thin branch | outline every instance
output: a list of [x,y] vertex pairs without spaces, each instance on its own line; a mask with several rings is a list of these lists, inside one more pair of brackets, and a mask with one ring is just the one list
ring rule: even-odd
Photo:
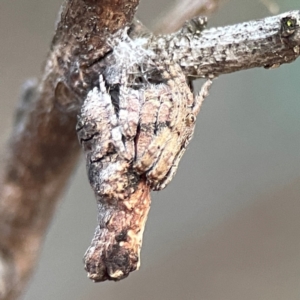
[[[78,159],[80,149],[75,131],[76,117],[80,105],[80,101],[97,79],[99,70],[101,57],[110,50],[110,46],[105,42],[107,37],[126,25],[131,23],[139,0],[66,0],[62,6],[61,15],[51,47],[51,51],[47,60],[43,77],[36,89],[30,84],[24,93],[23,97],[8,147],[6,162],[2,170],[0,190],[0,300],[15,299],[22,291],[34,267],[40,245],[52,216],[58,199],[70,176]],[[97,67],[94,67],[94,61],[98,61]]]
[[175,62],[179,63],[186,75],[191,78],[208,77],[214,77],[223,74],[259,67],[271,68],[278,67],[282,64],[291,62],[299,57],[300,37],[300,11],[291,11],[282,14],[255,21],[251,21],[239,24],[228,26],[208,29],[200,32],[195,28],[195,32],[189,32],[192,26],[191,22],[198,22],[198,26],[204,26],[204,19],[200,18],[187,23],[183,29],[174,34],[155,37],[149,43],[149,48],[159,55],[163,53],[168,56]]
[[164,19],[158,21],[154,29],[154,33],[160,33],[164,34],[173,32],[179,29],[185,21],[189,20],[195,17],[200,15],[204,16],[208,16],[215,12],[219,7],[222,0],[177,0],[177,1],[167,14],[162,18]]

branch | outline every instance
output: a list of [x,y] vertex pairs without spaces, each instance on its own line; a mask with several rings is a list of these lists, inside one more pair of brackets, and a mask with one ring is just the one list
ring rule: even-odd
[[[105,57],[106,64],[100,76],[99,88],[95,87],[88,95],[83,104],[77,127],[78,135],[86,155],[89,181],[94,191],[98,204],[98,225],[91,245],[85,255],[85,264],[88,275],[93,281],[121,280],[139,267],[140,261],[139,255],[143,231],[150,203],[149,190],[160,190],[167,186],[175,174],[179,162],[193,134],[195,120],[211,83],[209,79],[203,86],[198,96],[193,96],[187,79],[198,77],[214,77],[222,74],[259,66],[270,67],[295,60],[299,55],[300,33],[300,14],[298,10],[262,20],[207,30],[203,30],[206,24],[206,18],[197,18],[185,23],[181,30],[174,34],[157,36],[145,35],[131,39],[128,35],[128,28],[121,29],[110,40],[114,50]],[[144,199],[136,199],[136,195],[143,194]]]
[[185,25],[183,29],[174,34],[155,37],[150,41],[149,46],[158,56],[166,52],[169,57],[174,61],[180,64],[186,76],[194,78],[216,76],[252,68],[257,67],[273,68],[293,61],[299,56],[300,36],[300,11],[292,11],[279,15],[270,17],[260,20],[247,22],[229,26],[208,29],[200,32],[196,27],[202,27],[206,24],[203,18],[193,20]]
[[[80,101],[98,78],[98,73],[101,68],[101,58],[110,50],[110,46],[106,43],[106,38],[121,28],[131,23],[139,0],[66,0],[61,9],[61,15],[51,47],[51,51],[45,66],[44,75],[36,89],[34,84],[27,85],[18,111],[16,120],[8,147],[6,162],[2,170],[0,190],[0,300],[15,299],[22,291],[33,269],[42,240],[55,208],[58,199],[70,176],[78,159],[80,149],[75,131],[76,117],[80,107]],[[98,61],[96,68],[93,64]]]
[[[79,151],[75,130],[76,117],[80,107],[89,90],[98,85],[100,73],[112,79],[119,79],[120,68],[110,68],[112,49],[111,36],[122,38],[118,31],[131,24],[139,0],[66,0],[61,10],[61,15],[42,79],[37,87],[30,82],[25,90],[9,145],[9,150],[0,183],[0,299],[14,299],[20,294],[32,271],[43,236],[52,216],[58,199],[78,159]],[[147,34],[140,40],[133,31],[130,36],[136,38],[139,44],[134,45],[135,40],[129,42],[131,46],[147,56],[149,52],[140,48],[145,46],[154,55],[148,64],[140,63],[145,74],[151,74],[155,84],[155,72],[145,73],[154,67],[156,58],[159,62],[166,57],[182,66],[179,74],[190,78],[215,76],[240,70],[256,67],[273,67],[295,60],[299,55],[300,36],[299,27],[300,19],[298,10],[262,20],[201,31],[204,23],[196,20],[186,23],[184,27],[175,34],[155,37]],[[139,201],[143,198],[147,200],[143,209],[148,210],[150,201],[146,183],[141,180],[131,199],[139,208]],[[102,271],[98,269],[94,272],[94,268],[100,265],[89,250],[86,255],[86,263],[92,262],[92,269],[87,266],[90,276],[96,280]],[[141,240],[127,246],[134,247],[138,253]],[[139,226],[143,227],[146,215],[139,216]],[[144,74],[133,73],[142,82]],[[117,274],[112,271],[108,275],[113,279]],[[130,53],[130,59],[142,59]],[[170,89],[176,86],[170,77]],[[134,219],[129,220],[129,227],[133,227]],[[138,32],[145,32],[135,23]],[[123,50],[119,43],[114,45],[119,50]],[[137,236],[140,227],[134,229]],[[99,237],[96,232],[94,243]],[[178,83],[186,84],[183,79]],[[146,194],[140,193],[145,188]],[[109,226],[116,226],[113,221]],[[114,212],[109,217],[113,218]]]

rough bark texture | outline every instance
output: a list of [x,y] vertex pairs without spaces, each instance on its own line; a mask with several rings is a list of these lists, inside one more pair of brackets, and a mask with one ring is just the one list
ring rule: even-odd
[[283,14],[255,21],[251,21],[239,24],[228,26],[208,29],[196,34],[182,30],[174,34],[158,37],[154,37],[150,44],[151,49],[157,53],[162,53],[167,52],[172,60],[179,63],[187,76],[192,78],[214,76],[257,67],[264,67],[266,68],[277,67],[284,63],[288,63],[293,61],[299,56],[300,36],[300,11],[292,11]]
[[36,90],[30,85],[25,92],[21,103],[8,147],[6,163],[2,172],[0,194],[0,299],[15,299],[22,290],[32,271],[43,236],[51,218],[59,196],[65,186],[78,158],[80,147],[75,133],[76,116],[80,107],[80,102],[93,84],[99,70],[93,68],[94,62],[100,59],[110,48],[106,41],[107,36],[115,32],[131,22],[139,1],[106,0],[73,0],[64,2],[61,11],[61,15],[46,64],[43,77]]
[[[91,88],[98,85],[99,76],[105,69],[109,55],[112,49],[107,39],[132,22],[138,2],[133,0],[65,0],[61,10],[61,16],[46,64],[43,77],[37,87],[30,83],[25,90],[22,102],[17,112],[16,121],[8,147],[6,163],[2,171],[0,190],[0,299],[14,299],[20,294],[32,271],[43,236],[51,218],[60,193],[66,184],[77,160],[79,152],[78,143],[75,132],[76,116],[83,99]],[[201,32],[190,30],[189,25],[176,34],[158,37],[146,35],[149,42],[147,48],[153,51],[157,57],[166,55],[181,66],[184,73],[188,78],[214,76],[254,67],[275,67],[287,62],[291,62],[299,56],[300,36],[299,21],[299,11],[293,11],[285,14],[261,20],[221,28],[205,30]],[[140,192],[149,190],[143,181],[131,200],[139,207],[141,199],[148,199],[149,195]],[[138,243],[127,246],[138,249]],[[145,220],[144,216],[139,219],[142,225]],[[100,236],[97,232],[93,245]],[[113,278],[114,270],[108,275]],[[147,200],[145,211],[150,204]],[[132,37],[138,35],[132,31]],[[90,256],[89,250],[86,257]]]
[[114,204],[108,202],[98,203],[98,219],[99,225],[97,226],[95,234],[91,244],[84,256],[85,266],[89,278],[96,282],[108,280],[119,280],[128,276],[130,272],[137,270],[140,265],[140,253],[142,244],[143,234],[151,202],[149,185],[144,181],[141,180],[134,193],[124,200]]

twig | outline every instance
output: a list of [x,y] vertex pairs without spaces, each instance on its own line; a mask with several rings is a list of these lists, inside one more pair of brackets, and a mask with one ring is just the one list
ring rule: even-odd
[[[224,74],[257,67],[273,68],[278,67],[282,64],[292,62],[299,56],[300,38],[300,11],[291,11],[282,14],[255,21],[251,21],[239,24],[228,26],[208,29],[197,33],[189,32],[188,27],[176,33],[169,35],[155,37],[149,43],[149,47],[158,54],[166,52],[169,57],[174,61],[180,64],[187,77],[194,78],[216,76]],[[194,20],[203,24],[203,18]]]
[[[101,57],[111,49],[105,38],[131,22],[138,4],[138,0],[66,0],[62,6],[61,15],[51,47],[51,51],[46,64],[43,77],[36,90],[30,86],[25,92],[8,147],[7,156],[1,179],[0,196],[0,299],[15,299],[22,291],[34,267],[40,245],[52,216],[58,199],[70,176],[78,159],[79,147],[75,130],[76,118],[80,102],[98,77]],[[97,67],[93,66],[95,61],[98,61]]]

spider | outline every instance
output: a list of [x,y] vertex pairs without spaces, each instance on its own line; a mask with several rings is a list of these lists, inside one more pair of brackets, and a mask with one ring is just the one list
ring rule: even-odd
[[166,187],[175,175],[179,162],[188,144],[192,137],[195,127],[195,122],[204,98],[208,95],[208,90],[213,81],[209,79],[203,85],[199,94],[194,96],[188,84],[186,77],[183,73],[179,65],[166,61],[158,67],[162,74],[163,83],[148,88],[143,91],[143,104],[141,108],[139,123],[139,130],[136,141],[136,157],[133,166],[138,174],[145,173],[152,190],[160,190]]
[[[112,198],[124,199],[133,191],[131,181],[139,176],[146,176],[150,187],[154,190],[160,190],[166,187],[175,175],[179,162],[194,132],[196,117],[200,110],[201,105],[204,99],[208,94],[208,90],[212,82],[210,78],[205,82],[199,94],[194,96],[179,65],[170,63],[166,60],[157,67],[161,74],[161,84],[148,84],[143,88],[138,90],[128,87],[126,72],[122,73],[120,83],[118,108],[114,107],[111,97],[106,88],[103,76],[99,76],[99,89],[95,88],[88,95],[83,105],[77,128],[79,138],[87,153],[90,182],[97,195],[108,195]],[[118,172],[118,176],[114,176],[114,172]],[[96,167],[100,168],[97,172]]]
[[143,88],[135,89],[128,84],[128,77],[125,71],[121,73],[120,80],[119,95],[117,104],[113,101],[102,75],[99,76],[99,86],[90,91],[83,104],[77,125],[77,134],[86,154],[88,177],[98,202],[98,226],[92,244],[86,253],[84,258],[89,277],[96,281],[113,280],[120,280],[139,267],[142,235],[149,208],[149,187],[155,190],[163,189],[171,180],[175,174],[179,162],[194,132],[196,116],[211,84],[211,80],[206,81],[198,96],[194,97],[189,87],[186,79],[179,66],[166,61],[157,67],[161,77],[158,84],[146,83]]

